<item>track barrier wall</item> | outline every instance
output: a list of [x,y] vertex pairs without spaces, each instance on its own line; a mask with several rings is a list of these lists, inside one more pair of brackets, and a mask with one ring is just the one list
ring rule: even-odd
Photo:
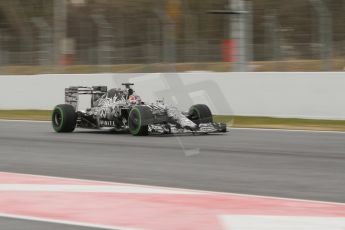
[[109,88],[120,87],[123,82],[135,82],[135,91],[142,97],[143,101],[152,102],[157,99],[164,99],[166,103],[175,105],[185,111],[193,104],[200,103],[209,104],[214,114],[229,115],[262,116],[281,117],[308,118],[335,119],[345,119],[345,72],[296,72],[292,73],[266,72],[261,73],[247,72],[236,73],[192,72],[185,73],[112,74],[114,73],[94,74],[64,74],[22,75],[0,76],[0,109],[51,109],[57,104],[64,103],[64,88],[71,86],[82,86],[105,85]]

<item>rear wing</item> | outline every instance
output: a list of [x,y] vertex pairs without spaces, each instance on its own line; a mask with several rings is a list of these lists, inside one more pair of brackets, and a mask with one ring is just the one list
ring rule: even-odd
[[75,108],[76,112],[78,109],[79,95],[91,95],[91,106],[93,106],[93,103],[99,98],[107,92],[107,86],[94,86],[90,87],[78,86],[72,86],[68,88],[65,88],[65,102],[66,104],[70,104]]

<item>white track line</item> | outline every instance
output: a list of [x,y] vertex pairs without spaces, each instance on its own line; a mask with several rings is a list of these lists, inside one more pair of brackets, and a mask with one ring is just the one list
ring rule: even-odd
[[127,228],[116,226],[101,225],[88,223],[72,221],[67,221],[55,219],[43,218],[32,217],[32,216],[15,215],[4,213],[0,213],[0,217],[6,218],[17,219],[33,221],[44,222],[51,223],[68,225],[75,226],[93,228],[103,229],[118,230],[136,230],[133,228]]
[[300,216],[288,216],[266,215],[221,215],[218,220],[222,223],[223,229],[240,230],[293,230],[344,230],[345,224],[345,218],[341,217],[322,217]]
[[57,179],[67,179],[73,181],[73,180],[81,182],[91,182],[106,183],[110,185],[129,186],[147,188],[153,188],[167,190],[179,191],[183,191],[191,193],[197,193],[201,195],[205,194],[206,195],[229,195],[255,198],[274,199],[290,201],[305,202],[310,202],[324,204],[336,205],[340,205],[345,206],[345,203],[335,202],[324,201],[310,200],[305,199],[287,198],[282,197],[266,196],[260,195],[246,194],[234,193],[220,192],[204,190],[197,190],[182,188],[165,187],[161,186],[154,186],[138,184],[130,184],[114,182],[106,181],[89,180],[85,179],[69,178],[50,176],[41,175],[29,174],[25,174],[9,172],[1,172],[0,170],[0,173],[6,174],[17,175],[21,175],[25,176],[26,175],[44,178]]
[[[296,132],[315,133],[321,133],[340,134],[345,134],[345,131],[336,131],[318,130],[314,130],[294,129],[289,129],[275,128],[277,129],[271,128],[249,128],[241,127],[243,128],[237,127],[226,127],[231,130],[239,130],[258,131],[265,131],[284,132]],[[0,119],[0,122],[18,122],[27,123],[49,123],[52,121],[47,121],[27,120],[16,120]]]
[[345,131],[337,131],[319,130],[313,130],[295,129],[286,129],[276,128],[278,129],[270,128],[244,128],[246,127],[241,128],[237,127],[238,128],[232,127],[227,127],[231,130],[240,130],[257,131],[266,131],[283,132],[297,132],[314,133],[322,133],[339,134],[345,134]]
[[22,191],[29,192],[65,192],[88,193],[124,193],[128,194],[128,193],[151,194],[159,194],[194,195],[199,195],[200,193],[193,192],[187,191],[166,189],[153,187],[149,187],[137,186],[137,187],[125,185],[120,185],[116,184],[112,185],[74,185],[52,184],[0,184],[0,192],[24,192]]

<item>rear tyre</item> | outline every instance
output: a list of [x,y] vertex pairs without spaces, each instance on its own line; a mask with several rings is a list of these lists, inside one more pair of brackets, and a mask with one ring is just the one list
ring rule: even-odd
[[193,105],[189,110],[189,114],[188,118],[196,124],[198,125],[202,123],[211,123],[213,122],[213,118],[212,113],[208,106],[204,104],[195,104],[197,105]]
[[54,130],[59,133],[62,132],[73,132],[76,126],[77,118],[77,116],[75,110],[73,106],[69,104],[60,104],[55,107],[52,114],[52,125]]
[[129,130],[132,135],[137,136],[146,136],[149,134],[148,129],[148,125],[152,123],[153,117],[152,113],[149,107],[145,106],[136,106],[130,111],[128,120]]

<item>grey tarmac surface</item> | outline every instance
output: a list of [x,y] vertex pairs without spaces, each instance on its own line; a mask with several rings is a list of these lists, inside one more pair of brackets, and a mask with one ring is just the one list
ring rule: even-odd
[[87,130],[78,129],[75,133],[61,134],[53,132],[50,123],[31,122],[0,121],[0,171],[23,173],[64,177],[173,187],[259,195],[318,200],[322,201],[345,202],[345,133],[309,132],[296,132],[261,130],[233,130],[229,133],[225,134],[194,136],[189,135],[134,137],[128,134],[115,134],[107,131]]
[[99,228],[95,228],[83,227],[72,225],[62,224],[50,223],[38,221],[25,220],[10,218],[0,218],[0,228],[3,230],[21,230],[25,229],[36,230],[84,230],[99,230]]

